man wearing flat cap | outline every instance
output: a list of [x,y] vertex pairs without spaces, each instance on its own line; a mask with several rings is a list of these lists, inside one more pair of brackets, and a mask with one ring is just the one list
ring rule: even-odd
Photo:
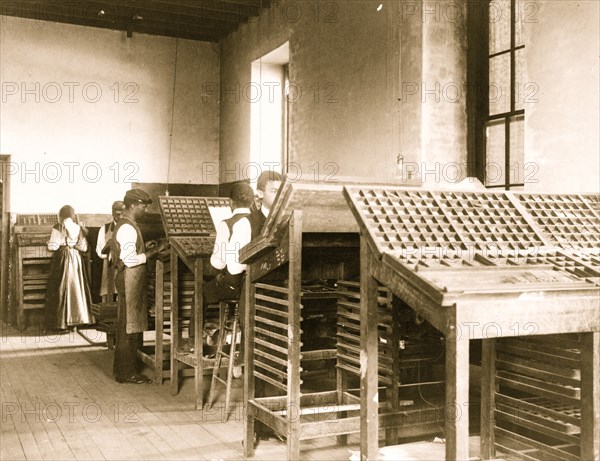
[[143,240],[142,234],[137,222],[144,216],[148,205],[152,203],[149,194],[140,189],[133,189],[126,192],[124,199],[125,209],[115,228],[114,237],[111,242],[111,253],[113,261],[116,265],[116,285],[118,296],[118,309],[115,336],[115,351],[113,371],[116,382],[140,384],[151,383],[150,379],[138,373],[137,364],[137,349],[143,344],[143,331],[147,330],[148,326],[146,261],[165,249],[165,242],[147,250]]
[[103,261],[102,276],[100,294],[106,301],[113,301],[113,298],[107,296],[108,282],[108,267],[110,259],[109,247],[107,244],[113,236],[116,225],[125,210],[125,205],[123,201],[115,201],[112,205],[112,221],[105,224],[100,228],[98,235],[96,249],[97,254]]

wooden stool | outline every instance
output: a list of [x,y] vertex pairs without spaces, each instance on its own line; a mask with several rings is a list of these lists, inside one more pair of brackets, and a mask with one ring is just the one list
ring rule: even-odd
[[[238,300],[225,300],[220,302],[219,329],[219,335],[216,354],[208,400],[209,408],[212,408],[213,396],[217,381],[226,386],[225,407],[226,420],[228,419],[231,390],[231,385],[234,373],[234,368],[235,356],[239,351],[237,340],[238,331],[240,331],[239,324],[239,304]],[[227,375],[226,381],[219,377],[222,359],[224,357],[228,360]],[[229,353],[224,352],[228,333],[231,333],[231,344]],[[232,314],[231,309],[233,309],[233,319],[231,327],[227,326]]]

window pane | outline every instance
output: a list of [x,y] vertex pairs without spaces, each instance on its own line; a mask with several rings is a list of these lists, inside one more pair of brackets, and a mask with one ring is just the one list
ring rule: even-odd
[[505,183],[505,124],[504,120],[496,120],[487,123],[486,132],[486,165],[485,186],[502,185]]
[[524,44],[523,31],[523,27],[524,23],[528,18],[531,14],[532,8],[536,5],[531,5],[531,2],[528,2],[528,0],[515,0],[515,19],[514,23],[515,31],[515,48]]
[[511,118],[510,123],[510,170],[509,168],[510,174],[509,179],[510,183],[524,183],[524,168],[524,115],[520,115]]
[[510,54],[504,54],[490,59],[489,74],[489,115],[492,115],[510,111]]
[[494,0],[490,2],[489,9],[489,53],[490,55],[510,48],[511,4],[510,0]]
[[530,89],[530,87],[525,80],[525,49],[522,48],[515,51],[515,76],[514,80],[515,102],[515,110],[519,110],[524,109],[524,100],[531,91],[527,92],[526,89]]

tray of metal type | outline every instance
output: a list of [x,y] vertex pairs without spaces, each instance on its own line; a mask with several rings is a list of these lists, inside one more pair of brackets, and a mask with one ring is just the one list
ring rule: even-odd
[[594,254],[580,252],[578,253],[565,252],[558,250],[541,250],[535,254],[510,254],[504,257],[496,258],[492,261],[498,265],[504,265],[521,266],[551,264],[558,269],[583,278],[593,281],[600,277],[600,258]]
[[419,270],[419,274],[435,286],[443,288],[446,293],[462,293],[493,292],[497,293],[506,292],[558,289],[584,289],[591,288],[590,283],[581,278],[548,264],[549,265],[515,266],[498,266],[475,268],[464,268],[446,269],[430,268]]
[[51,226],[58,223],[58,214],[18,214],[17,217],[16,224],[14,225],[21,226],[40,226],[49,225]]
[[598,201],[598,196],[590,195],[583,196],[574,194],[529,194],[521,193],[516,195],[525,209],[533,218],[535,222],[549,238],[553,243],[563,248],[597,248],[600,244],[600,215]]
[[222,219],[226,218],[227,209],[231,215],[229,208],[229,199],[216,197],[189,197],[167,196],[159,196],[159,203],[164,226],[168,237],[198,235],[215,235],[216,231],[215,224],[215,209],[220,210],[217,214],[225,211]]
[[347,198],[353,202],[353,210],[364,224],[379,253],[388,253],[401,259],[406,258],[419,259],[424,255],[437,254],[440,259],[456,259],[459,254],[458,259],[468,259],[469,252],[500,252],[544,246],[547,242],[507,193],[485,192],[430,191],[407,189],[390,186],[353,186],[344,188]]
[[214,249],[214,237],[207,236],[205,237],[173,237],[170,239],[170,243],[179,250],[179,253],[191,257],[204,256],[211,255]]
[[584,194],[582,195],[583,199],[589,203],[591,208],[595,210],[597,214],[600,214],[600,193],[595,193],[597,194]]
[[17,241],[17,246],[21,247],[28,246],[41,246],[45,247],[49,238],[49,234],[41,233],[34,233],[36,234],[30,233],[32,234],[20,234],[16,235]]
[[569,255],[574,259],[579,262],[585,267],[587,272],[588,268],[594,275],[586,279],[600,285],[600,249],[596,248],[597,249],[587,249],[578,251],[570,252]]
[[528,216],[521,211],[508,193],[500,192],[462,192],[440,191],[434,193],[444,212],[450,220],[468,248],[473,247],[478,250],[490,251],[497,250],[513,250],[533,248],[538,248],[547,243],[530,221]]
[[400,257],[405,257],[413,253],[418,256],[420,250],[429,249],[433,251],[437,248],[442,246],[451,249],[459,249],[464,248],[463,242],[454,225],[444,213],[438,204],[432,192],[417,190],[408,190],[396,188],[379,188],[373,187],[363,188],[356,186],[345,189],[365,223],[371,236],[378,247],[380,253],[390,253]]

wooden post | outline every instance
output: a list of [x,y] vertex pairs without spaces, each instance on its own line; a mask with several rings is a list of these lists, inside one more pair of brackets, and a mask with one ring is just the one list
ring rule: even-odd
[[170,374],[170,391],[172,395],[177,395],[179,386],[179,362],[176,357],[179,345],[179,322],[178,277],[178,256],[175,250],[172,247],[171,252],[171,259],[170,263],[171,267],[171,313],[170,317],[171,321],[171,350],[170,365],[171,369]]
[[17,318],[17,327],[21,330],[25,329],[25,314],[24,310],[23,287],[23,268],[22,264],[23,258],[23,251],[21,246],[20,248],[15,240],[16,255],[15,270],[15,276],[16,284],[15,282],[16,296]]
[[[469,459],[468,449],[469,427],[468,403],[469,399],[469,337],[465,332],[460,330],[457,321],[453,320],[448,324],[446,332],[446,356],[445,360],[446,378],[445,421],[446,435],[446,461],[461,461]],[[456,309],[454,306],[447,309]]]
[[164,263],[159,259],[156,260],[155,283],[155,332],[156,336],[155,347],[155,377],[154,382],[157,384],[163,384],[163,363],[164,355],[163,344],[164,322]]
[[253,456],[254,452],[254,444],[255,420],[249,408],[249,402],[253,401],[255,396],[254,359],[255,298],[255,291],[253,281],[253,273],[252,264],[248,264],[247,268],[245,288],[242,296],[245,296],[244,323],[243,327],[244,331],[243,337],[244,343],[244,402],[246,406],[245,411],[244,426],[244,456],[247,458]]
[[289,336],[288,345],[288,368],[287,373],[288,377],[287,388],[287,460],[299,460],[300,450],[299,444],[301,404],[300,400],[301,338],[300,334],[301,314],[301,289],[302,247],[302,211],[295,210],[292,214],[289,221],[289,284],[288,288],[289,303],[288,332]]
[[480,455],[482,460],[487,460],[495,457],[495,437],[494,432],[495,418],[495,401],[496,383],[495,385],[496,369],[495,363],[496,357],[496,339],[482,339],[482,360],[481,383],[481,398],[480,421]]
[[[392,370],[391,383],[388,388],[386,398],[388,411],[396,413],[399,409],[399,387],[401,383],[400,370],[400,353],[399,349],[400,327],[399,305],[392,303],[393,295],[389,292],[387,303],[388,308],[391,309],[391,315],[392,321],[390,333],[391,337],[387,338],[387,345],[391,348]],[[399,431],[400,430],[396,427],[386,429],[386,445],[394,445],[398,443]]]
[[361,275],[360,288],[360,393],[361,404],[360,411],[360,431],[361,459],[365,461],[369,460],[374,461],[378,459],[378,431],[379,427],[378,414],[378,319],[377,292],[378,284],[372,276],[372,259],[365,237],[361,234],[360,243],[360,271]]
[[600,460],[600,332],[593,332],[581,334],[581,460]]
[[194,261],[194,302],[193,308],[195,311],[195,336],[194,353],[196,357],[195,364],[195,391],[196,409],[201,410],[203,407],[203,392],[204,388],[203,383],[204,358],[203,351],[203,334],[204,328],[202,287],[203,289],[203,273],[202,258],[198,257]]

